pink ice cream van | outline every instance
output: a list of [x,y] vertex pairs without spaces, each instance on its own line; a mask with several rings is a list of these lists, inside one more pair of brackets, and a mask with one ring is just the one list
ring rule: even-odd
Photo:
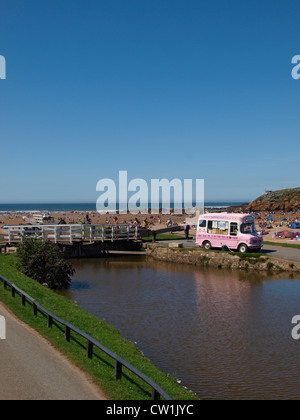
[[199,216],[196,239],[196,244],[203,247],[208,250],[212,248],[221,248],[225,245],[230,249],[244,253],[250,250],[255,250],[259,251],[263,245],[263,238],[257,234],[255,226],[254,219],[251,215],[247,214],[217,213],[210,213]]

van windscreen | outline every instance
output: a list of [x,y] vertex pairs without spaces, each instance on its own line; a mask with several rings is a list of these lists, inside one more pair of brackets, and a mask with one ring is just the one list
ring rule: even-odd
[[258,233],[256,231],[255,224],[253,223],[243,223],[241,226],[241,233],[246,234],[254,234]]

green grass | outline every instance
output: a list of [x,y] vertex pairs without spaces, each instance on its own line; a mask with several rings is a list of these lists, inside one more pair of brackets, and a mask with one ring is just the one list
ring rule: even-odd
[[283,247],[291,248],[300,249],[300,244],[292,243],[294,244],[280,243],[268,241],[264,241],[264,245],[276,246]]
[[[194,395],[181,387],[176,383],[175,379],[161,372],[146,358],[139,351],[134,344],[124,339],[116,329],[96,317],[91,315],[66,298],[61,296],[46,288],[19,272],[15,267],[16,255],[0,255],[0,274],[11,281],[37,301],[46,309],[88,334],[133,365],[161,386],[174,400],[189,399],[196,399]],[[47,329],[47,317],[39,311],[37,317],[33,316],[31,304],[26,302],[25,308],[21,304],[21,298],[17,293],[15,298],[12,298],[10,288],[5,288],[0,280],[0,300],[13,311],[18,318],[26,323],[43,336],[56,348],[76,365],[91,376],[95,384],[100,387],[110,400],[151,400],[151,387],[138,378],[124,367],[122,380],[115,381],[114,376],[114,360],[107,356],[101,351],[94,347],[93,360],[86,358],[86,340],[71,332],[71,343],[65,342],[63,326],[54,322],[51,329]]]
[[235,252],[234,254],[240,257],[240,259],[257,259],[257,260],[263,257],[263,255],[262,253],[258,253],[252,252],[254,253],[248,252],[250,253],[245,253]]
[[[257,253],[253,252],[243,253],[235,251],[224,250],[220,249],[214,249],[206,250],[203,248],[197,247],[199,248],[169,248],[176,252],[178,251],[183,252],[194,251],[192,252],[212,253],[222,253],[229,254],[233,256],[239,256],[241,260],[242,259],[244,259],[252,258],[258,259],[264,256],[263,255],[262,253]],[[166,247],[162,245],[158,247],[162,248],[166,248]]]
[[[162,234],[157,234],[156,239],[156,241],[164,241],[177,240],[181,240],[186,238],[182,235],[183,236],[178,235]],[[148,236],[150,237],[144,237],[142,238],[143,242],[152,242],[152,236]]]

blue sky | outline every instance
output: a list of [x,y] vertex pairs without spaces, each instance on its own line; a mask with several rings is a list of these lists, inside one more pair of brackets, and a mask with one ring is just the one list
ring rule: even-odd
[[129,179],[143,178],[148,181],[152,178],[205,178],[205,200],[250,200],[262,194],[265,189],[299,187],[299,142],[300,82],[291,77],[292,57],[300,53],[300,1],[186,0],[50,0],[0,0],[0,55],[5,56],[7,64],[7,80],[0,80],[0,151],[1,155],[0,202],[92,202],[97,200],[96,183],[101,178],[118,179],[119,170],[127,170]]

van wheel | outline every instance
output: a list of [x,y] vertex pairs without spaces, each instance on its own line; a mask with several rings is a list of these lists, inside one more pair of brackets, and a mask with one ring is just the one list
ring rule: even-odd
[[247,253],[248,249],[248,248],[246,244],[241,244],[238,249],[240,253]]
[[209,241],[205,241],[203,244],[203,248],[207,250],[210,250],[212,247],[210,242]]

